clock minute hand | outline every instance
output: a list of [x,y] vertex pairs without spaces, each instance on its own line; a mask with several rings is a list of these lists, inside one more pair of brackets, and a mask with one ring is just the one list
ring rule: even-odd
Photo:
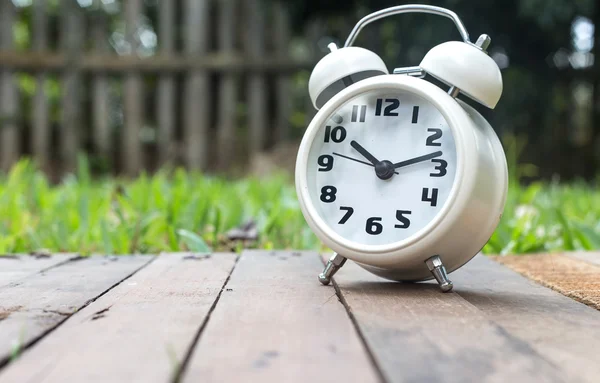
[[368,160],[374,165],[378,164],[380,161],[376,158],[363,147],[355,141],[353,139],[350,144],[353,148],[357,150],[362,156]]
[[421,162],[433,159],[442,156],[443,152],[442,151],[439,151],[425,155],[417,157],[404,161],[396,163],[393,165],[394,169],[395,169],[407,166]]

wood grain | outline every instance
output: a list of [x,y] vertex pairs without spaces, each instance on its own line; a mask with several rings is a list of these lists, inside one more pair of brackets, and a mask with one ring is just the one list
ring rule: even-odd
[[0,366],[6,362],[15,348],[22,350],[38,338],[57,326],[71,315],[152,260],[150,256],[93,257],[68,262],[60,266],[18,281],[0,290],[0,359]]
[[57,254],[47,257],[43,257],[27,255],[5,256],[0,256],[0,287],[8,285],[28,276],[32,276],[37,273],[47,270],[70,260],[78,257],[78,254]]
[[317,254],[310,252],[286,252],[246,251],[242,255],[208,324],[201,336],[183,376],[185,382],[268,382],[321,382],[332,381],[373,382],[378,380],[378,376],[346,312],[332,289],[320,285],[316,277],[322,266]]
[[483,256],[478,256],[463,268],[450,275],[455,285],[455,290],[465,299],[480,310],[486,317],[501,326],[511,335],[566,373],[568,382],[597,382],[600,375],[600,312],[586,306],[547,288],[541,286]]
[[232,254],[214,254],[208,258],[200,257],[194,259],[188,254],[163,254],[149,265],[76,314],[0,374],[0,381],[35,381],[44,375],[44,382],[166,382],[171,380],[192,345],[196,335],[218,296],[235,263],[236,256]]
[[554,364],[546,360],[525,342],[512,336],[502,327],[489,320],[484,313],[457,294],[440,292],[435,283],[404,284],[386,281],[367,272],[352,262],[348,262],[335,278],[335,282],[387,382],[539,382],[564,382],[561,370]]

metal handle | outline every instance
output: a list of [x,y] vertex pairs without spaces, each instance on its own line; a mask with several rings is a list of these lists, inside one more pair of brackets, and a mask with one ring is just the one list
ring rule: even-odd
[[373,22],[386,17],[403,13],[428,13],[443,16],[451,19],[455,24],[465,43],[470,43],[469,36],[467,31],[457,14],[447,9],[439,7],[427,5],[402,5],[384,9],[366,16],[359,21],[351,32],[344,46],[344,47],[348,47],[352,45],[360,32],[365,26]]

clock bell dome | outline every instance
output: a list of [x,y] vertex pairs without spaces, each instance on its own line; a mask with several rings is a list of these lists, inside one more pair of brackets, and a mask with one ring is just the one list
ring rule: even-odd
[[366,49],[358,47],[346,47],[339,49],[333,42],[328,46],[331,52],[319,61],[313,70],[309,80],[309,93],[314,107],[318,110],[335,95],[347,87],[358,81],[374,76],[390,74],[383,60],[376,54]]

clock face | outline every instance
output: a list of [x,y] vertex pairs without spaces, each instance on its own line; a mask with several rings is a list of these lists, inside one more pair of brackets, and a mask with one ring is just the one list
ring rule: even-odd
[[364,245],[387,245],[407,239],[428,225],[444,207],[454,183],[457,157],[455,144],[451,129],[442,115],[433,104],[414,94],[398,90],[383,89],[363,93],[347,102],[329,116],[317,132],[309,152],[307,170],[309,195],[318,214],[332,230],[347,240]]

